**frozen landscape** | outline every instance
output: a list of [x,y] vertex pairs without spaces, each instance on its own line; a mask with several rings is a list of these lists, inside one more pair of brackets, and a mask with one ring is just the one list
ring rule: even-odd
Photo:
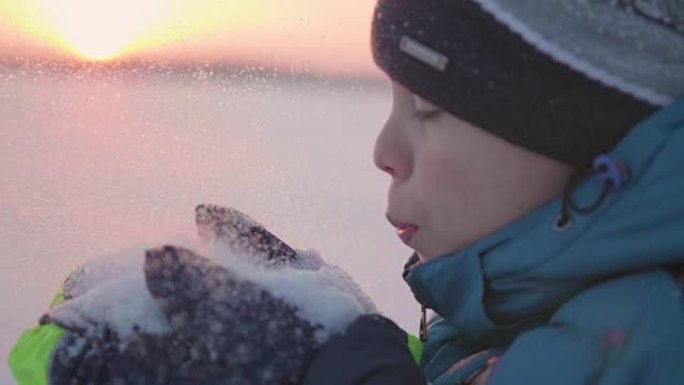
[[0,245],[0,304],[4,313],[0,321],[0,384],[13,384],[6,362],[7,353],[23,328],[32,327],[47,309],[56,290],[71,271],[88,260],[141,244],[157,245],[195,236],[194,209],[198,203],[214,203],[238,208],[264,224],[294,248],[317,250],[324,259],[348,271],[381,311],[410,332],[416,333],[419,310],[401,279],[402,265],[411,252],[400,243],[384,217],[385,178],[372,164],[372,145],[391,103],[388,88],[383,82],[330,80],[284,77],[264,73],[228,72],[206,68],[181,71],[172,69],[108,75],[81,70],[57,71],[0,67]]

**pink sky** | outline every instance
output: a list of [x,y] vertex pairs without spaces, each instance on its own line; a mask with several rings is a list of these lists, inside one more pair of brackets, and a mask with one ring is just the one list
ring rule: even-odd
[[370,55],[369,39],[370,21],[375,0],[116,0],[0,0],[0,43],[4,55],[19,55],[33,58],[78,57],[88,60],[101,59],[156,59],[205,62],[256,63],[272,67],[307,69],[312,71],[339,74],[366,75],[377,74]]

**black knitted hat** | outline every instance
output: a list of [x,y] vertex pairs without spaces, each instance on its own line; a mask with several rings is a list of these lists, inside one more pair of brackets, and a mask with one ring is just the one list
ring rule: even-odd
[[[588,164],[598,154],[611,150],[634,125],[654,111],[684,93],[684,17],[681,0],[662,0],[662,4],[675,4],[673,9],[664,9],[666,17],[635,8],[628,2],[592,2],[573,0],[512,1],[507,0],[378,0],[372,30],[372,47],[375,61],[391,78],[416,94],[454,115],[512,143],[537,153],[577,166]],[[609,17],[598,17],[596,12],[608,12]]]

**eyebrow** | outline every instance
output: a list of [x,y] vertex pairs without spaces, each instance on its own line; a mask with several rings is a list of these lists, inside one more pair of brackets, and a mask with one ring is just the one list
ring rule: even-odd
[[412,114],[414,118],[418,118],[422,120],[430,120],[435,118],[440,115],[445,111],[439,107],[434,106],[436,108],[428,111],[425,111],[417,110]]

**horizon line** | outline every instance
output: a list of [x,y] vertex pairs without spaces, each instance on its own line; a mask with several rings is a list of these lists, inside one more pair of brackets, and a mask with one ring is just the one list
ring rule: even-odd
[[257,61],[229,61],[161,59],[156,60],[144,58],[122,58],[107,60],[87,60],[74,57],[43,57],[27,56],[16,54],[0,54],[0,68],[47,71],[58,73],[78,71],[85,71],[91,74],[102,74],[107,75],[129,73],[140,75],[145,74],[167,74],[171,71],[178,71],[190,73],[200,69],[208,71],[213,75],[244,76],[255,76],[283,80],[289,79],[296,80],[347,82],[376,84],[385,83],[385,79],[379,69],[376,74],[370,73],[354,73],[336,70],[325,71],[297,66],[288,67],[264,64]]

